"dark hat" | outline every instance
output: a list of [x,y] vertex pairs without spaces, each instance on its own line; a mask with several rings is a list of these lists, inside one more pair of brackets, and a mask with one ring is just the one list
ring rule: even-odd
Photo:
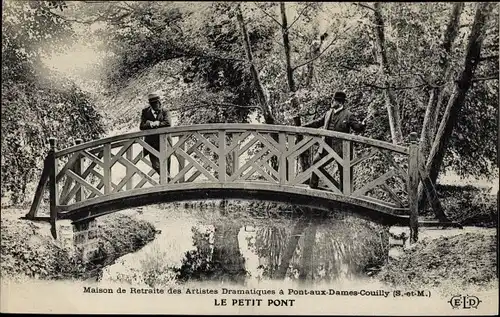
[[159,95],[155,93],[150,93],[148,96],[148,101],[155,101],[160,99]]
[[344,102],[346,99],[346,94],[343,92],[336,92],[334,96],[334,99],[338,101]]

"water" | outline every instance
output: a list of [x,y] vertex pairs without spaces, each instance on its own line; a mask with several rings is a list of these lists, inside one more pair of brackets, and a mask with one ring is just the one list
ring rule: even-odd
[[137,252],[122,257],[114,264],[104,269],[101,282],[124,282],[152,287],[162,287],[195,283],[208,283],[220,285],[255,285],[267,281],[286,281],[302,284],[315,283],[329,283],[341,281],[366,279],[371,272],[387,260],[388,248],[388,229],[350,214],[339,212],[328,216],[314,217],[288,213],[257,213],[247,210],[231,212],[218,208],[206,208],[188,209],[168,205],[143,207],[139,216],[137,210],[126,211],[152,223],[162,232],[153,241]]

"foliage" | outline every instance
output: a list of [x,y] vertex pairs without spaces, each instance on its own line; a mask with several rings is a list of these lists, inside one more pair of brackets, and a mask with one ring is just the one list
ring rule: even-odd
[[74,144],[74,138],[79,137],[86,141],[99,137],[103,132],[100,115],[95,109],[90,99],[89,95],[70,82],[57,78],[41,65],[41,57],[70,43],[71,29],[66,21],[54,14],[52,10],[63,10],[67,5],[60,1],[40,1],[22,2],[6,1],[3,24],[4,28],[2,47],[2,98],[1,121],[2,127],[1,146],[2,197],[10,192],[13,204],[24,201],[28,184],[38,177],[42,163],[48,149],[47,137],[55,137],[59,139],[59,147],[66,147]]
[[[276,3],[246,3],[241,5],[257,70],[273,115],[278,123],[290,124],[291,117],[299,113],[303,122],[322,115],[329,105],[329,97],[337,90],[347,91],[350,109],[361,118],[375,109],[375,116],[370,120],[365,136],[390,141],[389,123],[383,91],[389,88],[394,92],[396,106],[400,108],[402,131],[406,142],[410,132],[421,130],[425,111],[433,85],[442,85],[445,89],[445,105],[454,79],[461,69],[475,4],[467,3],[461,16],[461,27],[450,53],[450,80],[443,82],[440,66],[445,53],[442,43],[452,4],[405,3],[397,4],[385,3],[381,5],[388,62],[388,87],[380,74],[380,68],[375,53],[377,49],[370,4],[364,5],[352,3],[286,3],[291,61],[300,109],[293,109],[288,84],[281,26],[280,5]],[[174,101],[181,110],[181,124],[212,122],[248,122],[255,113],[260,120],[255,91],[244,53],[242,37],[234,13],[235,3],[139,3],[113,2],[96,4],[82,4],[83,14],[105,23],[108,27],[98,31],[115,57],[109,68],[109,80],[118,87],[151,65],[173,59],[180,59],[185,67],[179,75],[188,86],[179,88],[181,96]],[[462,117],[468,119],[458,121],[445,157],[444,168],[456,169],[461,175],[493,175],[491,165],[497,154],[494,146],[498,98],[498,80],[491,80],[498,71],[498,19],[490,18],[482,52],[490,58],[480,62],[476,81],[468,94]],[[497,5],[491,15],[498,13]],[[314,50],[319,54],[312,59]]]
[[[117,213],[99,219],[101,246],[101,257],[84,264],[73,251],[54,239],[50,235],[49,224],[39,224],[18,219],[19,210],[8,209],[2,213],[1,229],[2,233],[0,259],[2,277],[15,278],[25,276],[33,278],[50,280],[57,279],[86,279],[97,276],[101,269],[123,255],[137,250],[153,239],[155,234],[154,228],[148,223],[131,218]],[[15,219],[11,219],[14,214]]]
[[496,227],[498,223],[498,212],[497,207],[498,201],[498,197],[489,193],[485,190],[472,186],[438,185],[437,189],[441,202],[445,208],[446,215],[452,220],[460,223],[463,225],[472,225],[482,227]]

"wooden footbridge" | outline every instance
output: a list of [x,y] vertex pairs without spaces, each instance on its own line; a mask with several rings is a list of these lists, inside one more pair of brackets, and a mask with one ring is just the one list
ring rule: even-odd
[[[56,219],[69,219],[76,223],[87,221],[118,210],[153,203],[188,200],[227,198],[267,200],[282,202],[325,210],[347,209],[384,224],[409,225],[416,236],[418,221],[417,190],[418,184],[418,150],[416,134],[412,134],[409,146],[405,147],[359,136],[318,129],[286,126],[239,124],[211,124],[173,127],[135,132],[77,144],[66,149],[56,150],[56,139],[50,139],[50,148],[32,206],[26,218],[37,219],[37,213],[47,182],[50,194],[50,221],[54,230]],[[315,164],[310,164],[304,156],[316,153],[320,146],[327,153],[323,159]],[[158,151],[144,141],[144,136],[159,135],[160,146]],[[325,137],[337,138],[342,144],[339,154],[324,141]],[[312,190],[307,184],[313,172],[319,176],[321,188]],[[160,160],[159,174],[154,170],[149,156],[144,156],[144,149]],[[342,168],[342,179],[336,170],[339,164]]]

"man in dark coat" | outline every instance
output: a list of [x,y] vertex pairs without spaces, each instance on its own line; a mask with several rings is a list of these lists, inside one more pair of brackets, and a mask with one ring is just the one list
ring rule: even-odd
[[[357,132],[363,132],[366,126],[365,119],[360,124],[355,117],[346,107],[346,94],[342,92],[336,92],[332,101],[331,109],[326,112],[325,115],[304,125],[304,127],[323,128],[328,130],[346,133],[350,133],[351,129]],[[343,156],[342,140],[326,136],[325,141],[341,158]],[[313,164],[317,163],[329,153],[321,148],[313,160]],[[319,179],[317,175],[313,172],[310,179],[310,188],[318,188]],[[343,166],[338,163],[338,168],[340,175],[339,189],[343,192]],[[334,160],[333,158],[323,164],[318,169],[328,177],[329,173],[324,168]],[[352,147],[351,149],[351,159],[352,157]]]
[[[157,94],[148,94],[149,107],[143,109],[141,115],[140,130],[152,129],[171,126],[170,118],[169,118],[167,110],[162,108],[160,98]],[[160,140],[159,135],[150,135],[145,137],[144,141],[159,152],[160,146]],[[160,165],[159,158],[157,157],[146,149],[144,149],[144,157],[149,155],[153,168],[160,175]],[[167,160],[167,175],[170,175],[170,157]]]

